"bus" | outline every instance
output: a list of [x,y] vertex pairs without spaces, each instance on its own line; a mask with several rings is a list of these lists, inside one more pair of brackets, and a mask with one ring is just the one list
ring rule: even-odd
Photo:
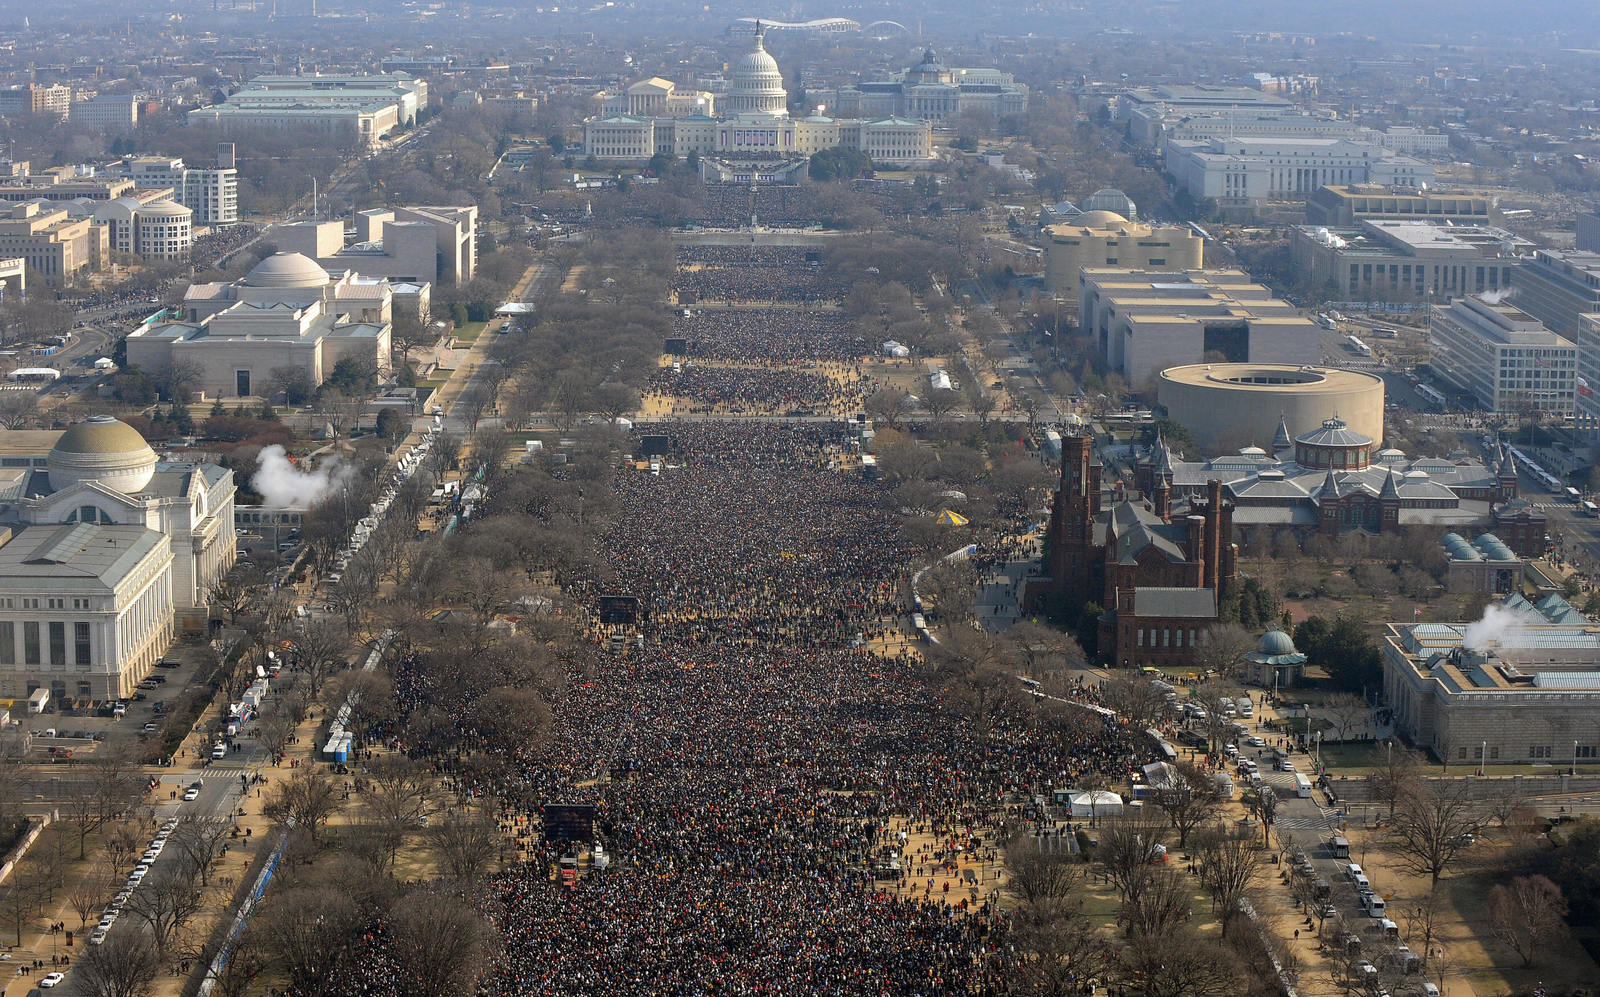
[[1353,335],[1347,337],[1349,348],[1358,355],[1366,357],[1370,357],[1372,353],[1371,347],[1364,343],[1361,339]]
[[1429,385],[1419,383],[1414,387],[1418,394],[1427,401],[1442,408],[1446,406],[1447,403],[1444,395]]
[[1597,506],[1593,501],[1582,501],[1580,508],[1583,515],[1592,518],[1600,518],[1600,506]]
[[1566,486],[1563,493],[1567,499],[1575,504],[1581,503],[1582,499],[1581,492],[1575,487],[1571,486]]

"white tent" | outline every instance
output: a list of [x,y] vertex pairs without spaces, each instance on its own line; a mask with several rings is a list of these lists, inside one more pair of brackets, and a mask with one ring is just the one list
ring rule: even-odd
[[1178,774],[1176,767],[1164,761],[1143,766],[1142,770],[1145,781],[1151,788],[1162,789],[1173,787],[1177,784]]
[[1108,791],[1087,791],[1073,794],[1069,799],[1071,814],[1075,818],[1080,817],[1087,818],[1096,817],[1119,816],[1123,813],[1123,800],[1119,795]]

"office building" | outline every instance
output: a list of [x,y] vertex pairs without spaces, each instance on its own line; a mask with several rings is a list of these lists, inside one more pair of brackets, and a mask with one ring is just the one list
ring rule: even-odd
[[1245,86],[1177,85],[1161,85],[1132,89],[1118,96],[1111,106],[1113,117],[1127,123],[1128,133],[1135,141],[1156,146],[1160,140],[1162,123],[1170,118],[1226,116],[1260,120],[1286,116],[1296,113],[1295,105],[1286,98]]
[[1354,227],[1298,226],[1291,231],[1291,256],[1297,273],[1305,277],[1318,292],[1340,300],[1383,301],[1411,301],[1508,290],[1523,253],[1533,249],[1530,242],[1493,226],[1454,226],[1427,220],[1392,220],[1362,219]]
[[73,102],[70,108],[70,121],[74,125],[114,135],[131,131],[138,123],[138,99],[130,95],[104,95]]
[[1592,212],[1581,212],[1576,215],[1575,236],[1575,247],[1579,252],[1600,253],[1600,213]]
[[62,432],[0,432],[0,480],[4,481],[0,521],[7,525],[0,541],[0,696],[22,698],[38,687],[50,689],[55,700],[128,698],[171,643],[175,620],[187,629],[204,630],[209,589],[231,566],[235,558],[232,472],[212,464],[162,463],[134,429],[108,416],[94,416]]
[[275,240],[281,249],[302,254],[329,271],[350,270],[365,277],[380,277],[397,282],[454,284],[470,282],[475,272],[477,208],[473,206],[422,206],[362,211],[356,214],[356,241],[346,246],[343,223],[338,221],[292,223],[275,229]]
[[1482,225],[1490,223],[1493,217],[1493,202],[1486,196],[1435,190],[1420,190],[1411,186],[1397,187],[1369,184],[1333,184],[1320,187],[1307,198],[1306,219],[1308,224],[1335,227],[1351,227],[1362,219],[1425,220],[1456,225]]
[[1600,254],[1581,251],[1537,250],[1524,259],[1518,273],[1512,300],[1519,309],[1541,322],[1553,332],[1571,338],[1579,335],[1582,316],[1600,314]]
[[1400,154],[1428,158],[1443,158],[1449,155],[1449,135],[1411,126],[1391,125],[1384,128],[1370,130],[1369,135],[1384,148]]
[[1374,183],[1388,186],[1418,188],[1434,181],[1434,168],[1414,158],[1398,155],[1374,144],[1343,139],[1315,138],[1238,137],[1167,143],[1165,157],[1167,170],[1195,200],[1212,200],[1221,208],[1255,208],[1270,200],[1304,200],[1324,185]]
[[94,215],[96,222],[108,226],[108,243],[111,249],[135,254],[147,260],[179,261],[188,259],[193,244],[192,223],[193,212],[187,207],[165,198],[148,204],[131,198],[120,198],[96,207]]
[[126,338],[128,362],[149,371],[179,360],[192,362],[200,369],[199,389],[211,397],[271,396],[273,370],[282,367],[298,367],[315,386],[322,383],[340,360],[348,357],[377,372],[389,369],[393,293],[386,283],[360,282],[347,272],[335,279],[313,261],[298,253],[280,252],[261,261],[247,276],[237,282],[190,285],[179,319],[140,326]]
[[[584,154],[607,160],[647,160],[661,151],[682,158],[692,153],[738,159],[753,157],[804,158],[828,148],[841,147],[865,152],[874,162],[907,166],[933,159],[931,126],[927,121],[893,116],[871,119],[834,118],[819,114],[793,119],[788,112],[788,96],[776,61],[764,48],[762,35],[756,34],[754,50],[744,56],[733,71],[728,89],[714,102],[722,117],[696,113],[643,115],[610,113],[591,118],[584,122]],[[669,81],[651,79],[649,94],[638,94],[639,106],[683,107]]]
[[22,202],[41,198],[61,202],[73,200],[106,201],[132,194],[136,186],[130,179],[99,174],[90,166],[63,166],[34,171],[26,161],[10,162],[10,168],[0,180],[0,202]]
[[40,275],[51,281],[69,280],[103,265],[109,252],[106,232],[89,218],[72,218],[67,210],[38,201],[9,205],[9,210],[0,210],[0,257],[20,257]]
[[70,87],[59,84],[48,84],[26,83],[19,85],[0,88],[0,117],[13,118],[38,116],[54,118],[59,121],[67,120],[71,109],[72,91]]
[[1168,272],[1122,268],[1086,268],[1081,271],[1079,291],[1079,329],[1094,338],[1112,368],[1121,372],[1132,385],[1143,386],[1167,368],[1202,362],[1209,355],[1220,355],[1228,363],[1318,364],[1321,355],[1319,327],[1238,269],[1220,269]]
[[1469,295],[1446,305],[1433,305],[1430,317],[1431,367],[1440,377],[1490,411],[1515,415],[1538,412],[1558,418],[1572,415],[1576,412],[1577,348],[1573,341],[1554,334],[1533,316],[1501,300]]
[[182,159],[156,156],[126,157],[120,167],[122,173],[140,187],[163,187],[172,189],[175,200],[194,212],[194,224],[214,227],[233,225],[239,221],[237,169],[233,166],[232,143],[223,143],[219,153],[219,166],[213,169],[187,167]]
[[902,117],[943,123],[952,122],[964,113],[977,112],[998,118],[1003,115],[1025,113],[1029,93],[1026,86],[1016,83],[1012,75],[996,69],[946,67],[931,48],[925,51],[921,62],[886,80],[865,82],[838,88],[834,110],[840,116],[865,118]]
[[1600,756],[1600,726],[1593,720],[1600,707],[1600,629],[1555,595],[1531,604],[1517,594],[1501,603],[1520,619],[1491,637],[1470,623],[1387,624],[1379,641],[1383,661],[1385,705],[1394,713],[1397,732],[1409,742],[1453,764],[1479,766],[1499,764],[1552,765],[1591,763]]
[[1195,270],[1203,266],[1204,240],[1187,227],[1179,225],[1144,226],[1107,210],[1088,210],[1070,222],[1049,226],[1043,230],[1047,287],[1051,294],[1070,301],[1077,299],[1080,272],[1083,268],[1124,267],[1150,271],[1169,270]]
[[373,146],[398,126],[415,124],[417,113],[428,104],[428,84],[423,80],[397,73],[371,76],[257,76],[221,104],[190,110],[189,121],[213,124],[225,131],[311,132],[352,138],[364,145]]

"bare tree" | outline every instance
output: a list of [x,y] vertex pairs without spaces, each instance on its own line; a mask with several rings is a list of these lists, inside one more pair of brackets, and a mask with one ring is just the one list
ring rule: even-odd
[[1419,775],[1420,766],[1416,755],[1404,747],[1391,747],[1383,756],[1383,762],[1367,776],[1375,798],[1387,804],[1390,819],[1394,819],[1396,808],[1401,801],[1412,794],[1420,780]]
[[1178,848],[1186,848],[1190,833],[1204,823],[1210,822],[1221,810],[1224,803],[1216,783],[1210,775],[1189,764],[1180,762],[1173,765],[1174,773],[1167,785],[1153,788],[1150,797],[1151,802],[1160,809],[1178,835]]
[[1516,877],[1510,883],[1495,886],[1490,892],[1489,909],[1492,929],[1496,938],[1513,950],[1522,960],[1522,968],[1530,968],[1537,954],[1550,943],[1566,935],[1568,931],[1565,921],[1568,905],[1559,886],[1543,875]]
[[204,906],[204,894],[197,881],[188,870],[170,868],[146,877],[127,900],[124,910],[145,923],[155,944],[158,956],[165,962],[167,950],[176,935]]
[[453,879],[473,882],[485,871],[500,848],[501,840],[499,829],[492,819],[477,809],[470,809],[442,819],[430,829],[430,838],[443,866]]
[[159,972],[161,960],[149,934],[135,930],[125,930],[108,934],[100,945],[88,946],[73,962],[72,981],[76,993],[84,997],[145,997]]
[[1072,855],[1064,851],[1042,849],[1035,839],[1025,835],[1013,838],[1005,847],[1004,862],[1007,879],[1006,892],[1022,903],[1032,905],[1064,902],[1076,894],[1083,881],[1085,866]]
[[1162,840],[1167,829],[1164,823],[1152,816],[1142,815],[1125,820],[1104,830],[1093,855],[1125,904],[1134,898],[1146,883],[1146,873],[1160,858]]
[[1204,670],[1213,670],[1220,676],[1228,677],[1237,672],[1244,654],[1252,650],[1256,644],[1256,638],[1241,625],[1234,623],[1217,623],[1206,628],[1200,633],[1195,652],[1196,663]]
[[309,769],[300,769],[291,777],[277,780],[269,787],[262,809],[263,814],[280,823],[291,823],[305,830],[312,840],[316,842],[321,827],[344,806],[331,780],[325,775]]
[[1119,920],[1135,938],[1146,938],[1164,934],[1190,920],[1193,914],[1193,894],[1189,882],[1182,873],[1166,864],[1148,863],[1132,871],[1132,877],[1138,884],[1127,901],[1122,904]]
[[1280,802],[1275,790],[1264,784],[1242,796],[1242,801],[1248,811],[1261,822],[1263,829],[1263,844],[1270,842],[1271,831],[1276,819]]
[[349,644],[346,634],[335,622],[326,619],[318,618],[304,621],[291,640],[296,667],[304,673],[313,697],[318,695],[324,682],[334,673],[346,666]]
[[1418,875],[1429,875],[1431,885],[1436,885],[1442,873],[1471,840],[1468,836],[1479,830],[1482,820],[1478,806],[1472,799],[1466,782],[1446,783],[1419,781],[1399,802],[1390,826],[1390,845],[1401,867]]
[[1222,932],[1226,935],[1230,924],[1239,912],[1240,902],[1247,898],[1255,886],[1260,870],[1260,854],[1253,835],[1248,830],[1220,829],[1198,835],[1195,849],[1198,875],[1212,897],[1214,906],[1220,913]]
[[104,905],[111,881],[108,869],[96,868],[80,876],[74,883],[68,892],[67,899],[71,908],[80,918],[80,930],[86,927],[88,918]]
[[1176,930],[1162,936],[1139,939],[1123,949],[1117,977],[1127,991],[1140,997],[1231,997],[1241,992],[1236,956],[1218,944],[1195,935],[1192,931]]
[[273,966],[288,977],[295,992],[326,993],[328,976],[343,957],[353,935],[364,920],[364,914],[352,895],[331,885],[299,886],[268,892],[254,917],[259,920],[261,937]]
[[177,849],[186,872],[199,877],[202,886],[209,886],[209,876],[213,860],[218,848],[227,837],[231,829],[231,823],[223,818],[192,816],[181,817],[168,842],[168,846]]
[[1370,709],[1362,698],[1354,694],[1347,693],[1332,697],[1322,704],[1322,709],[1341,742],[1350,740],[1352,734],[1370,714]]
[[421,997],[441,997],[476,992],[478,979],[488,971],[500,947],[499,931],[487,917],[459,896],[434,887],[422,887],[402,898],[390,912],[392,950],[397,966],[411,984],[410,992]]
[[1116,951],[1101,931],[1074,904],[1046,903],[1026,904],[1013,914],[1011,937],[1016,949],[1016,979],[1026,994],[1065,996],[1080,993],[1084,980],[1101,978],[1115,961]]
[[374,833],[374,864],[380,871],[389,869],[408,834],[417,829],[433,810],[433,777],[429,772],[403,756],[383,759],[367,768],[365,777],[366,785],[362,808],[371,821]]
[[1419,898],[1413,903],[1405,906],[1402,911],[1407,941],[1420,956],[1424,968],[1432,957],[1433,943],[1441,931],[1443,922],[1448,913],[1445,902],[1437,890],[1431,890],[1424,896]]
[[890,429],[898,430],[901,422],[911,409],[911,405],[908,394],[902,389],[891,386],[880,389],[865,399],[864,408],[867,413]]
[[1102,682],[1100,687],[1103,701],[1107,707],[1113,710],[1131,726],[1141,729],[1166,711],[1165,693],[1154,686],[1148,677],[1140,675],[1126,675],[1118,674]]

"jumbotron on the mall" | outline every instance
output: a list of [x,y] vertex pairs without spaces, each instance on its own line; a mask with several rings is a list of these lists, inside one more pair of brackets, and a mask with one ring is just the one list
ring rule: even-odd
[[1292,436],[1307,432],[1336,416],[1353,430],[1374,440],[1382,440],[1385,387],[1382,378],[1368,372],[1318,366],[1258,363],[1204,363],[1167,368],[1158,377],[1158,400],[1172,419],[1188,428],[1205,451],[1212,453],[1230,447],[1240,440],[1271,440],[1282,418]]

